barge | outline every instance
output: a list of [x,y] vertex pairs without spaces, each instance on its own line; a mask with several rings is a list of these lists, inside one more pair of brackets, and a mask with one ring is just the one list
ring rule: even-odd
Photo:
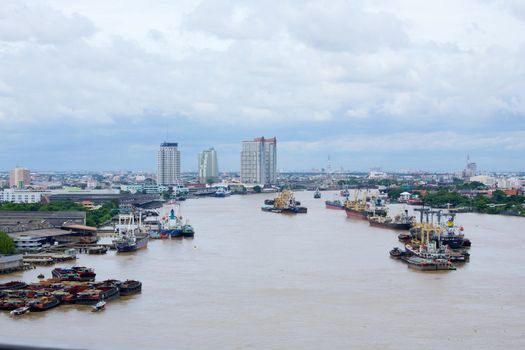
[[[277,213],[285,213],[294,214],[303,213],[307,213],[307,208],[298,205],[299,202],[295,200],[293,192],[289,190],[282,190],[274,200],[266,200],[264,205],[261,208],[262,211]],[[273,204],[267,204],[271,202]]]

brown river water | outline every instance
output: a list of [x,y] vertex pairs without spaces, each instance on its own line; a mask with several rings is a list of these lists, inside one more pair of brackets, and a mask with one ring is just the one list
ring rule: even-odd
[[[96,268],[97,279],[138,279],[144,283],[141,294],[108,302],[105,311],[91,314],[89,306],[66,305],[41,313],[32,313],[13,320],[7,312],[0,312],[0,343],[92,349],[419,349],[525,349],[525,218],[469,214],[458,214],[457,223],[465,226],[465,233],[472,241],[471,260],[455,271],[437,272],[422,272],[409,269],[403,262],[391,259],[388,253],[393,246],[402,246],[397,240],[398,231],[369,227],[368,222],[346,219],[344,211],[324,209],[324,199],[333,199],[333,194],[324,192],[322,200],[314,200],[312,192],[300,192],[295,195],[308,209],[308,213],[293,216],[262,212],[260,207],[264,199],[274,197],[270,194],[189,200],[182,204],[182,214],[189,218],[196,231],[194,240],[151,240],[147,249],[118,256],[113,251],[101,256],[80,255],[76,264]],[[0,282],[11,280],[36,281],[39,273],[50,276],[51,266],[0,277]],[[390,211],[395,212],[403,208],[394,205]]]

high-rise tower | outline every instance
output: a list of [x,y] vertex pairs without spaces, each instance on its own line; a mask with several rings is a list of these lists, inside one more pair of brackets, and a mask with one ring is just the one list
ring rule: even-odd
[[162,143],[158,152],[157,159],[157,184],[169,186],[176,185],[180,184],[181,180],[180,173],[180,152],[178,149],[178,143],[169,142]]
[[272,184],[276,183],[277,164],[276,160],[276,138],[265,139],[264,137],[254,139],[253,141],[242,141],[241,160],[241,181],[246,183],[267,184]]
[[9,185],[12,189],[14,187],[19,188],[23,188],[29,185],[30,183],[30,173],[29,169],[19,167],[15,167],[15,168],[11,170],[9,180]]
[[217,180],[219,176],[217,154],[214,148],[210,148],[199,153],[198,157],[199,167],[199,182],[203,184],[207,183],[210,180]]

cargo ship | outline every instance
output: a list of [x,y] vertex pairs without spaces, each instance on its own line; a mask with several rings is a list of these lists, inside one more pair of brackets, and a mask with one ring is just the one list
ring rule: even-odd
[[394,217],[382,216],[372,216],[368,218],[370,226],[385,228],[399,230],[410,230],[414,224],[415,220],[415,216],[409,216],[406,209],[403,215],[398,215]]
[[356,198],[355,200],[351,201],[349,200],[345,201],[344,205],[344,209],[348,218],[354,219],[365,220],[368,218],[368,214],[366,200],[360,200]]
[[115,249],[116,247],[117,252],[130,252],[138,250],[147,247],[148,241],[148,236],[125,235],[120,238],[114,241]]
[[416,211],[420,212],[420,222],[416,224],[410,229],[411,239],[420,239],[421,235],[430,234],[430,239],[438,242],[440,246],[447,246],[453,249],[467,248],[471,246],[471,241],[463,236],[463,226],[455,226],[455,213],[447,213],[447,220],[444,224],[441,219],[444,215],[441,210],[433,210],[429,208],[423,207],[414,209]]
[[405,252],[401,252],[400,258],[404,261],[409,264],[409,267],[425,271],[438,270],[453,270],[457,269],[452,265],[448,247],[439,245],[439,243],[431,239],[430,232],[431,231],[427,230],[422,232],[420,239],[420,241],[415,244],[405,244]]
[[178,213],[180,213],[180,205],[173,204],[168,207],[169,209],[169,215],[162,215],[161,220],[161,227],[159,233],[161,239],[183,237],[190,238],[194,237],[195,232],[192,226],[188,222],[184,223],[181,215],[176,215],[176,208]]
[[292,214],[303,213],[307,213],[307,208],[298,205],[296,200],[292,191],[288,190],[282,190],[278,195],[273,201],[271,205],[270,205],[268,200],[266,200],[264,205],[261,208],[262,211],[277,213],[288,213]]
[[368,190],[362,194],[360,190],[355,191],[355,196],[354,200],[346,200],[344,204],[344,208],[346,212],[347,217],[352,219],[365,220],[372,216],[386,216],[388,210],[383,199],[378,197],[374,197],[370,198],[368,195]]
[[147,247],[148,241],[148,235],[135,235],[135,231],[139,229],[140,225],[139,226],[135,225],[135,220],[134,214],[119,214],[118,239],[114,240],[113,242],[117,252],[130,252],[138,250]]
[[340,200],[336,200],[330,201],[326,200],[328,201],[325,201],[325,207],[328,209],[344,210],[344,205]]

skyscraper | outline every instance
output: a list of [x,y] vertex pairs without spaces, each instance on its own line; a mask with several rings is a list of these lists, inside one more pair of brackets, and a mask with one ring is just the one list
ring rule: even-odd
[[180,174],[180,152],[178,149],[178,143],[168,142],[162,143],[158,152],[157,159],[157,185],[163,185],[170,186],[180,184],[181,179]]
[[24,188],[30,184],[30,173],[29,169],[19,167],[15,167],[15,168],[11,170],[9,180],[10,187]]
[[464,178],[468,179],[477,175],[477,165],[475,162],[471,162],[470,157],[471,156],[467,155],[467,163],[466,168],[463,173],[464,174]]
[[274,184],[276,181],[276,171],[277,167],[276,160],[276,138],[265,139],[264,137],[254,139],[253,141],[242,141],[241,160],[241,181],[246,183],[269,184]]
[[219,175],[218,168],[217,154],[213,147],[203,151],[198,155],[199,169],[199,182],[203,184],[207,183],[210,180],[217,180]]

